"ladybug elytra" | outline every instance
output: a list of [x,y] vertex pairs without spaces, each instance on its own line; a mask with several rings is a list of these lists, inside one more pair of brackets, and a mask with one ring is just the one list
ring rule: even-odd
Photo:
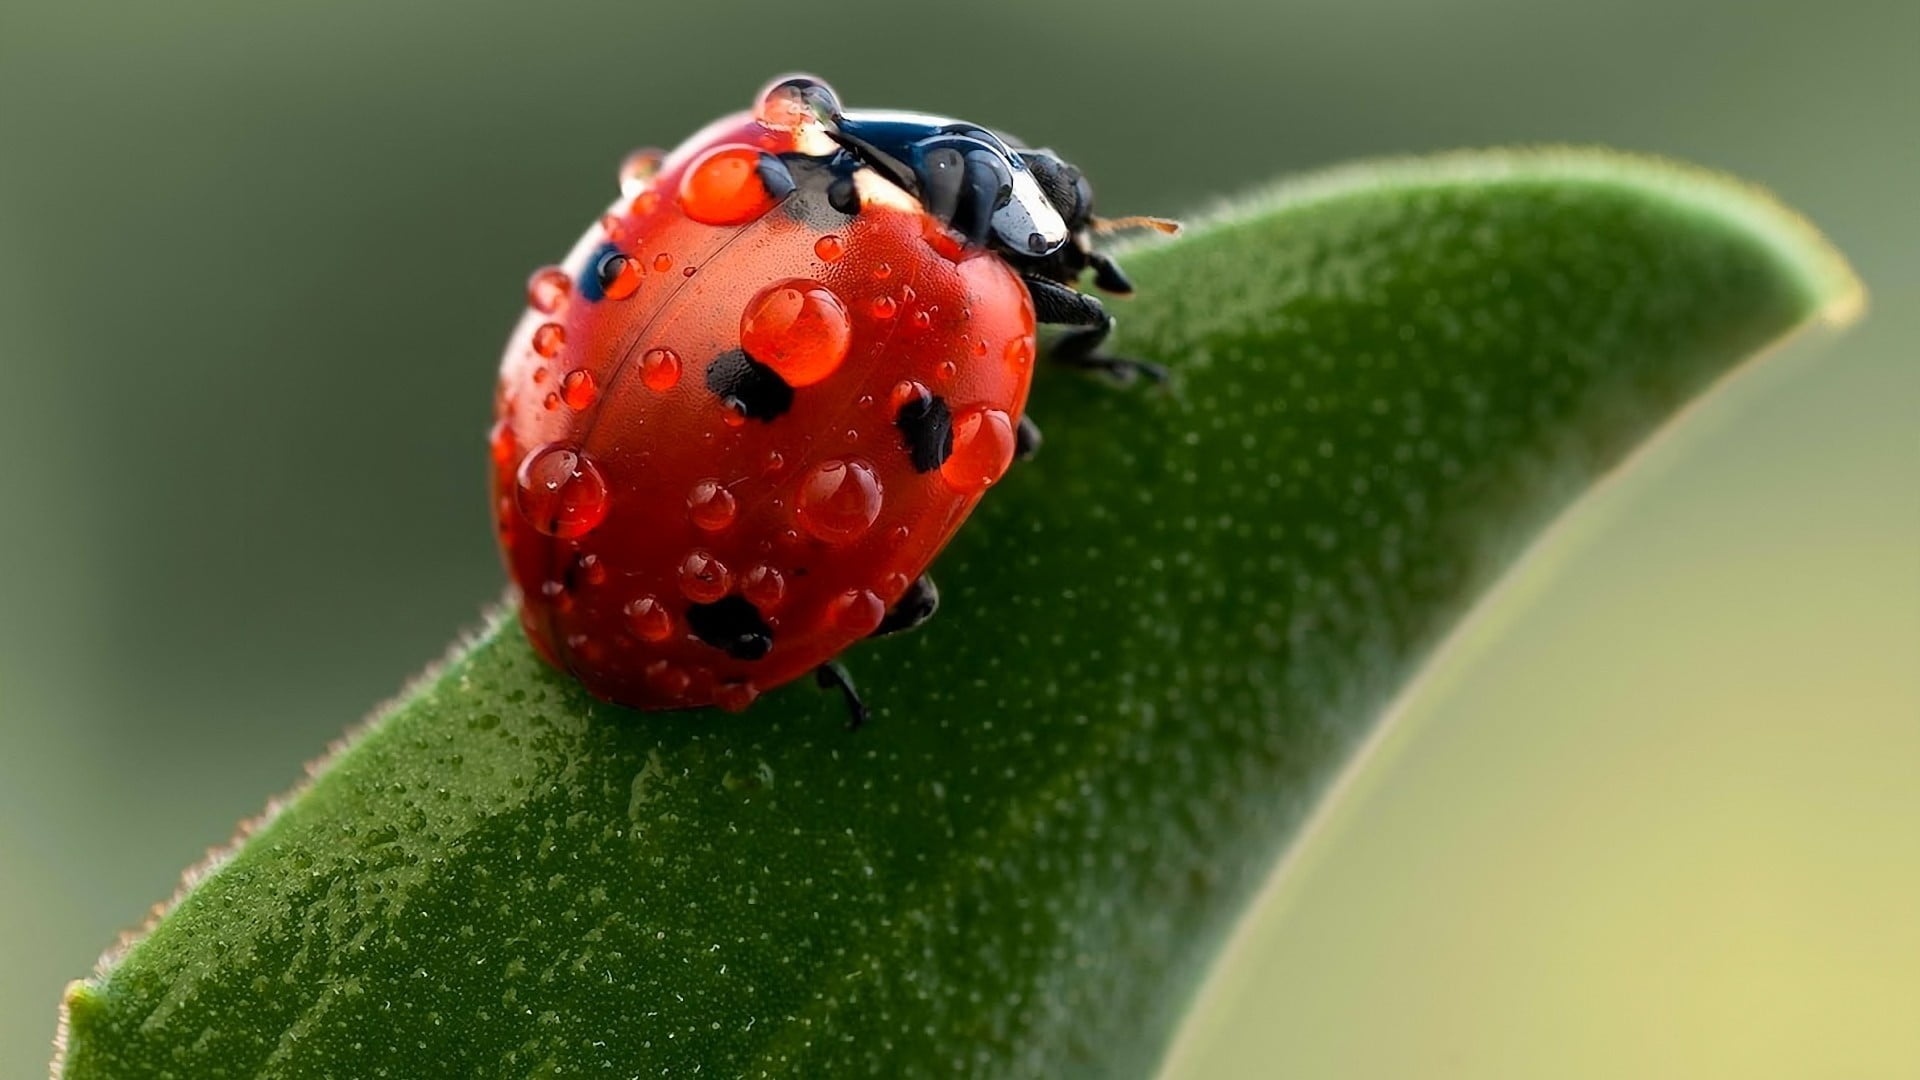
[[622,195],[559,265],[536,271],[501,366],[491,450],[496,521],[507,565],[522,594],[521,623],[538,652],[602,698],[638,708],[747,707],[760,692],[809,673],[844,692],[857,724],[865,711],[835,656],[861,638],[913,628],[934,613],[939,594],[924,572],[985,491],[1039,439],[1024,411],[1035,360],[1035,323],[1067,325],[1050,358],[1123,375],[1163,376],[1154,366],[1097,354],[1114,321],[1098,300],[1073,286],[1087,270],[1106,292],[1130,290],[1114,261],[1092,249],[1092,190],[1076,167],[974,124],[911,113],[845,111],[824,82],[796,76],[773,83],[752,113],[719,119],[668,155],[642,150],[622,166]]

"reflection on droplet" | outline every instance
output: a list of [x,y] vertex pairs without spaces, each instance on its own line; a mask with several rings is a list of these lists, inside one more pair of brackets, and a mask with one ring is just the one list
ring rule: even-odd
[[528,305],[542,314],[553,314],[565,303],[571,288],[571,280],[563,270],[556,266],[547,266],[535,271],[530,277],[527,286]]
[[673,350],[665,348],[655,348],[647,351],[642,357],[640,366],[642,382],[651,390],[662,392],[672,389],[680,380],[682,364],[679,357]]
[[740,325],[741,345],[753,359],[773,369],[792,387],[816,384],[831,375],[845,359],[851,343],[851,325],[840,299],[824,285],[803,279],[788,279],[764,288],[747,306]]
[[604,298],[610,300],[623,300],[633,295],[639,287],[641,278],[641,268],[637,261],[616,251],[607,251],[599,260],[594,270]]
[[690,166],[682,177],[680,195],[683,212],[695,221],[711,225],[737,225],[756,220],[776,203],[759,174],[761,151],[754,147],[735,144],[716,147],[707,151]]
[[666,640],[673,634],[674,624],[672,613],[655,596],[647,595],[630,602],[623,607],[622,611],[629,628],[640,640],[649,643],[658,643]]
[[608,508],[607,485],[595,465],[582,453],[570,447],[548,444],[527,455],[516,474],[516,500],[520,512],[532,527],[546,535],[562,538],[576,538],[589,532],[605,518]]
[[713,553],[697,549],[687,555],[677,570],[681,592],[690,600],[701,603],[710,603],[720,600],[731,589],[731,572]]
[[877,518],[882,507],[882,487],[871,466],[859,459],[836,460],[817,463],[802,479],[795,503],[799,523],[810,535],[830,543],[846,543],[864,534]]
[[764,613],[777,609],[785,597],[786,585],[784,577],[773,567],[762,564],[751,568],[742,579],[741,590],[743,597]]
[[836,626],[850,634],[863,636],[869,634],[878,627],[884,616],[885,611],[884,604],[876,594],[867,589],[851,589],[837,596],[829,606],[829,617]]
[[1012,422],[1006,413],[999,410],[974,408],[963,411],[953,418],[953,451],[940,468],[941,476],[952,489],[964,494],[977,494],[999,479],[1012,461],[1015,447],[1015,437]]
[[618,178],[622,196],[630,199],[642,192],[657,174],[664,155],[660,149],[648,147],[635,150],[622,161],[618,173]]
[[737,510],[737,503],[731,492],[717,480],[709,479],[698,482],[688,494],[689,517],[697,527],[706,531],[720,531],[729,527],[734,521]]
[[574,410],[583,410],[590,406],[594,400],[597,392],[597,386],[591,373],[584,369],[575,369],[564,376],[561,382],[561,398]]

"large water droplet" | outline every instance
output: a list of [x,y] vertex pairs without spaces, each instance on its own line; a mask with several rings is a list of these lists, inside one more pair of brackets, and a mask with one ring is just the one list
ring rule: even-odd
[[562,378],[560,395],[567,405],[576,410],[583,410],[589,407],[595,399],[597,392],[596,383],[591,373],[584,369],[575,369]]
[[760,149],[736,144],[713,148],[697,159],[682,177],[680,192],[682,210],[689,218],[708,225],[736,225],[755,220],[767,212],[776,202],[759,174]]
[[688,554],[677,570],[681,592],[690,600],[700,603],[713,603],[724,597],[731,589],[731,572],[713,553],[697,549]]
[[813,76],[795,75],[777,80],[763,90],[754,108],[754,117],[762,125],[774,130],[791,132],[820,123],[814,104],[837,110],[837,97],[828,85]]
[[688,495],[689,516],[695,525],[704,531],[720,531],[729,527],[735,519],[737,511],[737,503],[732,493],[717,480],[709,479],[698,482]]
[[565,303],[571,288],[571,280],[564,270],[556,266],[548,266],[535,271],[528,280],[527,295],[529,306],[542,314],[553,314]]
[[679,357],[673,350],[665,348],[656,348],[646,351],[641,360],[641,377],[644,384],[651,390],[662,392],[672,389],[680,380],[682,364]]
[[566,337],[564,328],[558,323],[549,322],[537,327],[531,338],[531,345],[535,353],[542,357],[551,359],[557,355],[565,344]]
[[604,519],[608,510],[607,486],[599,471],[584,454],[572,448],[550,444],[533,451],[524,459],[517,473],[516,502],[521,513],[533,528],[546,535],[562,538],[577,538],[592,530]]
[[824,262],[831,263],[836,262],[844,256],[846,249],[844,241],[838,235],[828,234],[818,238],[814,245],[815,255]]
[[796,500],[796,514],[802,527],[814,537],[832,543],[844,543],[856,539],[869,529],[880,513],[882,502],[882,486],[871,466],[859,459],[823,461],[809,470],[801,482]]
[[1009,341],[1004,349],[1004,357],[1007,365],[1017,373],[1023,372],[1031,365],[1034,355],[1033,339],[1027,335],[1022,335]]
[[642,642],[657,643],[665,641],[672,635],[674,628],[673,616],[666,606],[653,596],[647,594],[630,602],[621,609],[629,628]]
[[741,345],[751,357],[773,369],[792,387],[816,384],[831,375],[846,358],[851,342],[851,325],[845,308],[837,296],[823,284],[802,279],[787,279],[763,289],[746,307],[740,326]]
[[999,479],[1011,463],[1015,448],[1015,436],[1012,422],[1006,413],[999,410],[975,408],[963,411],[953,418],[953,451],[940,469],[943,478],[950,487],[964,494],[977,494]]

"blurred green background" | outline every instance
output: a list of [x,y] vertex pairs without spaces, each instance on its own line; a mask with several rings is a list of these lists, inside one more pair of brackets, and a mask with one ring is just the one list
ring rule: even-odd
[[788,68],[823,73],[853,102],[927,108],[1004,126],[1065,151],[1095,177],[1110,211],[1183,212],[1281,173],[1360,156],[1529,140],[1599,142],[1682,157],[1764,182],[1832,235],[1874,290],[1869,322],[1815,357],[1781,356],[1717,400],[1553,538],[1442,663],[1246,930],[1180,1053],[1189,1076],[1920,1076],[1920,454],[1920,244],[1913,3],[1771,3],[1245,0],[793,4],[724,0],[685,5],[390,2],[111,4],[45,1],[0,12],[0,715],[0,1075],[36,1075],[45,1061],[58,990],[347,724],[390,695],[499,592],[481,478],[492,371],[529,269],[558,255],[614,191],[613,166],[633,145],[669,144]]

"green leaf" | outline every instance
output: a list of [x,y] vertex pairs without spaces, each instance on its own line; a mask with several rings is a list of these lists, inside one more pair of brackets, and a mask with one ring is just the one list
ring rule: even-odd
[[877,716],[866,731],[844,732],[838,700],[801,685],[771,694],[746,714],[638,714],[596,703],[534,659],[512,623],[495,626],[367,728],[132,945],[67,994],[68,1078],[996,1075],[1145,1075],[1152,1071],[1212,954],[1325,785],[1436,642],[1541,525],[1716,379],[1795,328],[1851,316],[1861,295],[1846,266],[1803,224],[1763,196],[1720,178],[1595,152],[1473,154],[1344,170],[1254,198],[1173,242],[1129,254],[1140,298],[1122,307],[1119,348],[1175,368],[1172,394],[1047,374],[1031,407],[1049,436],[1044,453],[1004,481],[936,567],[946,605],[927,629],[849,655]]

